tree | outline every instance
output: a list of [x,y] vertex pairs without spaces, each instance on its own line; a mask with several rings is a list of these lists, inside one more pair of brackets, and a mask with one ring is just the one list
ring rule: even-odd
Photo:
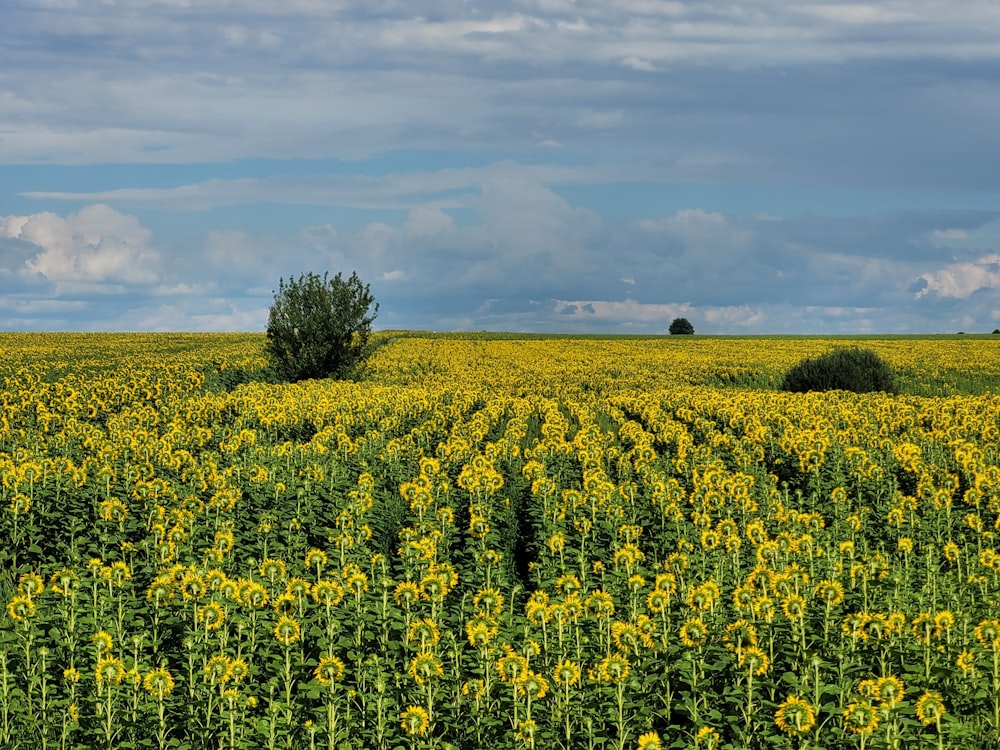
[[298,280],[281,278],[269,315],[266,350],[278,375],[288,381],[330,377],[341,379],[354,377],[371,351],[369,343],[372,323],[378,312],[378,306],[367,285],[354,273],[345,281],[340,273],[330,279],[326,273],[321,277],[313,273],[301,275]]
[[693,325],[685,318],[676,318],[671,323],[668,330],[671,335],[693,335],[695,332]]

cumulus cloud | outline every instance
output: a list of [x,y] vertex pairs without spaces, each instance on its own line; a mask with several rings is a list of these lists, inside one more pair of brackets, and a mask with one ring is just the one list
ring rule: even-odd
[[63,288],[81,287],[94,288],[111,284],[150,284],[158,279],[161,256],[152,245],[152,233],[141,225],[136,217],[123,214],[105,205],[92,205],[64,218],[49,212],[23,216],[0,217],[0,236],[24,243],[33,250],[18,271],[22,275],[37,275]]
[[918,280],[923,282],[914,295],[919,298],[930,294],[959,299],[965,299],[980,291],[1000,289],[1000,254],[993,253],[979,258],[973,262],[951,264],[936,271],[921,275]]

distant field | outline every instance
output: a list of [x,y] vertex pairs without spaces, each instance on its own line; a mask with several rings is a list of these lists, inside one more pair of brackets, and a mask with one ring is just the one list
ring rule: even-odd
[[[261,334],[0,334],[0,748],[587,748],[994,748],[1000,745],[1000,395],[1000,337],[576,337],[386,332],[363,382],[266,383]],[[901,374],[902,395],[788,394],[774,390],[788,366],[834,346],[874,348]]]
[[[507,333],[443,333],[388,331],[375,334],[382,346],[374,360],[370,377],[376,382],[398,385],[439,382],[458,387],[479,377],[469,372],[488,364],[494,365],[492,387],[524,388],[523,376],[543,390],[555,387],[589,390],[647,389],[677,384],[776,389],[785,371],[803,358],[816,356],[838,346],[862,346],[872,349],[894,365],[904,395],[974,395],[997,392],[1000,387],[1000,335],[691,337],[683,336],[583,336]],[[70,334],[0,333],[1,373],[26,368],[43,372],[47,380],[65,374],[111,368],[155,367],[213,372],[221,367],[251,376],[265,366],[263,334]]]

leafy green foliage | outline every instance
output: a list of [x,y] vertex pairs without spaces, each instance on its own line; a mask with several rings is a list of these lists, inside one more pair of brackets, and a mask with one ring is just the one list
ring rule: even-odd
[[367,284],[363,284],[355,272],[345,281],[340,273],[330,279],[326,273],[321,277],[313,273],[301,275],[298,280],[281,278],[269,316],[267,331],[267,353],[279,378],[290,381],[329,377],[344,379],[355,377],[370,352],[371,325],[378,312],[378,306]]
[[786,372],[780,390],[795,392],[841,390],[858,393],[879,392],[895,393],[897,389],[894,372],[888,363],[871,350],[853,347],[837,349],[817,357],[805,359]]
[[693,335],[695,332],[693,325],[685,318],[681,317],[682,318],[675,318],[671,323],[668,330],[671,335]]

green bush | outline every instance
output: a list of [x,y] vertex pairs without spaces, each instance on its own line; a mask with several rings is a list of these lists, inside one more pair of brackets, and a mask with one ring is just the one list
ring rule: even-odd
[[871,350],[853,347],[837,349],[817,357],[804,360],[791,368],[785,375],[780,390],[795,392],[842,390],[859,393],[878,392],[896,393],[897,389],[895,375],[889,364]]
[[355,272],[346,281],[339,273],[332,279],[309,272],[298,279],[281,280],[270,311],[267,332],[267,351],[276,374],[282,379],[290,381],[331,377],[341,379],[355,377],[371,351],[370,342],[371,324],[379,311],[367,284],[362,283]]

